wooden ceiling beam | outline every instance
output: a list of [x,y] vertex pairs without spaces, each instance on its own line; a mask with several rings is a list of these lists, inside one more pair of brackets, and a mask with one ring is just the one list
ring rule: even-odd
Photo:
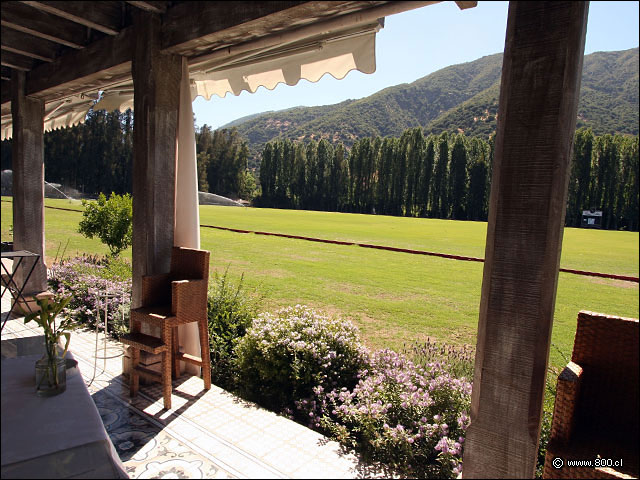
[[133,32],[133,27],[128,27],[114,37],[108,36],[90,44],[86,49],[71,51],[53,62],[39,65],[27,75],[27,94],[36,98],[46,98],[47,101],[93,90],[131,78],[131,55]]
[[5,1],[0,3],[1,17],[1,23],[3,27],[6,27],[76,49],[84,48],[87,42],[87,36],[85,28],[75,23],[32,8],[19,2],[13,1]]
[[121,11],[117,3],[109,1],[91,2],[76,1],[72,2],[40,1],[23,1],[23,3],[41,11],[54,15],[112,36],[117,35],[121,26]]
[[196,54],[211,48],[212,43],[218,42],[224,47],[224,41],[240,35],[249,36],[246,40],[280,29],[290,28],[292,20],[307,17],[311,20],[327,11],[340,11],[340,8],[355,3],[346,1],[338,2],[311,2],[289,1],[255,2],[247,1],[219,2],[186,2],[178,4],[169,10],[163,22],[162,37],[162,53]]
[[[347,1],[325,2],[319,1],[301,2],[297,1],[251,2],[221,2],[190,2],[180,3],[168,10],[163,19],[161,33],[163,53],[179,54],[191,57],[221,46],[230,45],[290,29],[292,25],[302,26],[333,15],[349,13],[367,7],[374,7],[389,2],[369,2]],[[27,76],[27,95],[50,100],[110,85],[131,78],[132,25],[115,36],[105,36],[93,42],[83,50],[69,51],[51,63],[37,65]],[[19,6],[39,14],[49,15],[21,4]],[[66,21],[57,17],[55,21]],[[22,16],[23,21],[29,16]]]
[[11,51],[7,51],[3,49],[0,56],[1,65],[7,67],[18,70],[25,71],[30,71],[33,67],[33,60],[29,58]]
[[148,11],[153,13],[162,14],[166,13],[167,9],[166,2],[156,1],[126,1],[131,5],[143,10]]
[[55,43],[42,39],[8,28],[2,30],[2,35],[0,41],[3,50],[11,51],[36,59],[48,62],[52,61],[57,55],[61,47]]

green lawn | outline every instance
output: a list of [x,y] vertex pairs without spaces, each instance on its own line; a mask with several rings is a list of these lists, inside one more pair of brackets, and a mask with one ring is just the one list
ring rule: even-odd
[[[359,326],[366,341],[372,347],[402,348],[403,343],[430,337],[451,343],[475,343],[483,264],[370,249],[353,246],[343,246],[201,228],[201,247],[212,251],[211,263],[215,271],[221,272],[228,267],[230,276],[237,279],[244,272],[246,285],[265,295],[265,310],[300,302],[350,318]],[[376,244],[471,256],[483,257],[487,223],[281,210],[204,206],[200,208],[202,224]],[[560,273],[552,341],[566,356],[571,352],[577,312],[584,309],[638,318],[638,284]],[[562,267],[638,276],[638,233],[569,229],[565,229]],[[50,261],[69,241],[65,257],[77,252],[108,253],[98,240],[89,240],[76,233],[81,214],[45,209],[47,256]],[[2,240],[6,239],[11,216],[11,204],[2,201]],[[81,208],[66,201],[46,199],[46,204],[69,208]],[[564,364],[562,356],[552,347],[551,362],[557,366]],[[130,256],[130,248],[124,254]]]

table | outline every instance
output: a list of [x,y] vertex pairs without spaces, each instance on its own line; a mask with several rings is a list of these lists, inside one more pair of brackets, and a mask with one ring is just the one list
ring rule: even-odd
[[68,377],[66,391],[53,397],[42,398],[35,394],[34,364],[41,354],[10,358],[4,358],[1,362],[1,478],[128,478],[126,471],[105,429],[98,411],[85,385],[81,373]]
[[[22,298],[23,302],[28,306],[28,304],[22,294],[23,290],[29,279],[41,255],[24,250],[17,251],[1,252],[1,260],[8,259],[18,263],[14,265],[11,272],[3,262],[1,262],[3,273],[3,279],[5,274],[7,278],[6,284],[3,280],[3,284],[2,297],[8,288],[12,296],[12,301],[10,310],[0,328],[2,330],[8,318],[9,318],[18,299]],[[31,267],[24,279],[21,286],[18,286],[14,279],[15,274],[19,269],[23,261],[28,258],[34,259]]]

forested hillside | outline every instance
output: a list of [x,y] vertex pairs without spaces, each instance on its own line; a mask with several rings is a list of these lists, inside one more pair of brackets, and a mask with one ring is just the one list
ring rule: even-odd
[[[422,126],[427,134],[439,134],[445,131],[486,138],[495,131],[502,60],[502,54],[495,54],[467,63],[446,67],[412,83],[390,87],[365,98],[322,107],[300,107],[254,116],[232,122],[241,136],[247,140],[250,153],[249,166],[256,166],[265,143],[279,137],[295,140],[326,139],[333,143],[342,142],[348,149],[358,138],[379,136],[400,136],[408,128]],[[638,48],[615,52],[600,52],[585,55],[577,127],[590,127],[595,135],[614,134],[638,135],[638,90],[639,86],[638,67]]]

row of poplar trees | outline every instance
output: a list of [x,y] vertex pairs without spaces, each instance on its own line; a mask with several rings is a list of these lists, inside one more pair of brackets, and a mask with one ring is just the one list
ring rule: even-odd
[[639,178],[639,157],[638,136],[634,137],[615,135],[594,136],[590,129],[581,129],[576,132],[574,143],[572,167],[569,186],[566,219],[566,226],[580,226],[582,211],[589,209],[602,210],[603,229],[620,229],[638,231],[639,225]]
[[[261,194],[254,204],[266,207],[369,213],[463,220],[487,220],[494,141],[458,134],[424,135],[421,128],[407,129],[400,138],[364,138],[355,142],[349,152],[342,144],[334,145],[325,139],[304,143],[282,138],[268,143],[264,147],[260,169]],[[604,135],[595,137],[591,130],[581,129],[576,134],[569,189],[566,220],[567,226],[580,226],[583,209],[603,210],[603,228],[638,230],[638,137]]]
[[271,141],[265,145],[260,170],[261,195],[257,203],[261,206],[396,215],[478,220],[486,220],[487,216],[490,169],[492,154],[492,141],[446,133],[425,137],[421,128],[407,129],[400,138],[364,138],[356,141],[348,153],[342,143],[334,146],[325,139],[303,143],[295,143],[288,139]]

